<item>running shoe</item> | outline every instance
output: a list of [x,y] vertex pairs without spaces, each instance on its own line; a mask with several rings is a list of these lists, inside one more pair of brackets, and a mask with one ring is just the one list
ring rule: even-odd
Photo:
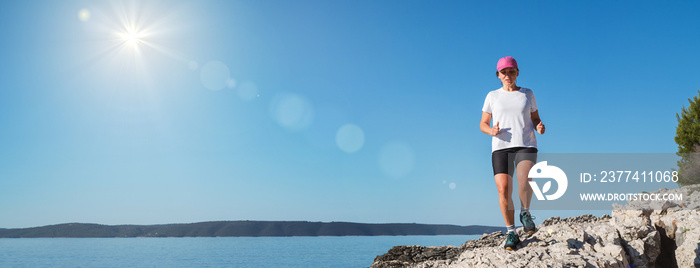
[[516,233],[514,232],[508,232],[506,235],[506,241],[504,246],[505,250],[513,251],[516,247],[520,242],[520,241]]
[[524,230],[527,234],[531,234],[535,233],[536,229],[535,225],[533,221],[533,218],[528,211],[525,213],[520,215],[520,220],[523,225],[524,229]]

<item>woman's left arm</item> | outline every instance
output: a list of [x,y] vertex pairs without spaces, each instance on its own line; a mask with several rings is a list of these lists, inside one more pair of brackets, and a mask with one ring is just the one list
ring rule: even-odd
[[538,111],[535,111],[531,113],[531,117],[533,125],[534,127],[535,125],[535,130],[540,134],[544,134],[545,132],[545,127],[540,118],[539,115]]

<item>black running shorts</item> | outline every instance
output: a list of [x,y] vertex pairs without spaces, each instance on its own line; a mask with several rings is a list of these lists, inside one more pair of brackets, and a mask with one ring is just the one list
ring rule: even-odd
[[519,162],[525,160],[529,160],[534,163],[536,162],[538,149],[531,147],[515,147],[513,148],[508,148],[499,150],[492,152],[492,163],[494,175],[501,173],[507,174],[512,176],[515,168]]

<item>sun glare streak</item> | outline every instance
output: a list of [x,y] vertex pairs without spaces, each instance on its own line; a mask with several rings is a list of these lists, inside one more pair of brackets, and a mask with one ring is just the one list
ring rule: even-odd
[[132,24],[128,25],[125,25],[123,30],[121,32],[117,32],[116,34],[122,43],[122,45],[125,45],[134,50],[139,51],[140,45],[146,43],[147,34],[136,26]]
[[113,101],[109,104],[126,109],[153,109],[159,105],[158,94],[162,93],[164,77],[178,61],[185,67],[192,57],[177,56],[176,44],[172,41],[182,37],[182,17],[187,15],[183,6],[164,1],[127,1],[92,2],[90,6],[78,11],[78,19],[85,24],[85,44],[83,57],[85,62],[85,83],[90,83],[95,88],[100,88],[100,95]]
[[[122,103],[126,105],[158,106],[158,97],[165,89],[164,85],[170,83],[169,75],[189,66],[192,57],[183,55],[179,41],[187,38],[188,28],[184,22],[190,21],[192,5],[165,1],[127,1],[92,2],[91,6],[84,8],[90,12],[90,18],[86,21],[81,20],[85,26],[85,45],[83,54],[85,65],[85,82],[94,84],[96,88],[101,88],[101,93],[115,103]],[[79,17],[82,11],[78,11]]]
[[[111,1],[106,5],[96,5],[79,11],[79,19],[87,23],[87,11],[91,12],[88,24],[93,31],[96,46],[90,56],[93,61],[103,63],[98,66],[104,73],[114,77],[119,76],[123,78],[155,79],[155,77],[147,77],[152,73],[157,73],[164,68],[169,60],[174,60],[180,62],[185,66],[191,61],[191,57],[185,56],[173,48],[172,38],[178,38],[183,26],[181,23],[183,12],[187,7],[180,5],[174,5],[170,2],[164,1],[146,1]],[[119,81],[128,81],[125,79],[119,79]]]
[[147,49],[181,60],[185,63],[189,62],[190,57],[180,56],[170,49],[166,41],[174,37],[180,27],[178,17],[181,13],[174,9],[178,6],[164,1],[151,1],[147,2],[135,1],[110,1],[111,5],[100,7],[93,7],[95,14],[90,17],[97,19],[91,25],[94,30],[102,33],[102,41],[109,43],[108,47],[116,46],[123,47],[119,52],[126,53]]

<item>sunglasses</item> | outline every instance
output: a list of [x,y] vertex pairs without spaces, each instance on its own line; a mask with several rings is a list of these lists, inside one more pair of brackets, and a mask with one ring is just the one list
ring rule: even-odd
[[512,75],[516,74],[517,70],[515,69],[504,69],[498,72],[502,73],[500,74],[507,75]]

